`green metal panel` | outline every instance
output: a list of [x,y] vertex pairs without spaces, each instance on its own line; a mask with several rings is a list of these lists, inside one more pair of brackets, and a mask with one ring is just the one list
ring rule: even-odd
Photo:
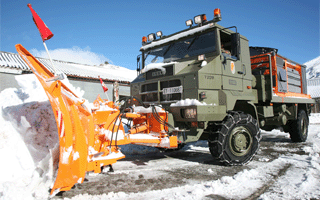
[[182,77],[184,78],[183,81],[183,88],[186,89],[196,89],[198,85],[198,82],[196,74],[189,74]]
[[259,117],[263,116],[263,118],[272,117],[274,116],[274,113],[273,106],[257,106],[258,114],[259,112]]
[[226,97],[227,105],[227,110],[233,110],[235,105],[237,101],[241,100],[246,101],[251,101],[255,99],[255,98],[252,93],[247,93],[239,91],[223,90],[221,92],[225,93]]
[[197,106],[197,121],[222,121],[226,114],[226,106]]
[[235,90],[242,91],[243,87],[242,83],[242,79],[240,78],[231,77],[227,76],[223,76],[222,79],[222,88],[225,90]]
[[256,80],[256,84],[255,88],[257,89],[258,96],[258,100],[263,102],[270,101],[272,98],[272,93],[270,77],[269,75],[257,75],[255,76]]
[[201,91],[202,92],[204,92],[206,96],[206,98],[204,99],[198,99],[202,102],[205,102],[207,104],[211,104],[215,106],[216,105],[220,105],[219,102],[219,91],[217,90],[199,90],[198,92],[200,96]]
[[198,99],[198,91],[195,89],[183,89],[183,99],[189,98],[190,99]]
[[207,74],[200,74],[199,72],[199,89],[221,89],[221,75]]

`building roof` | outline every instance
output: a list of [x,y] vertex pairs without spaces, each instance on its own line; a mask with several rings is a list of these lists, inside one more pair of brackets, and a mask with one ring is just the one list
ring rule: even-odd
[[[99,76],[106,81],[112,81],[110,82],[118,81],[124,83],[130,83],[137,75],[136,71],[132,70],[122,67],[109,64],[97,66],[69,62],[57,60],[53,60],[54,67],[56,68],[56,71],[60,71],[64,73],[69,77],[72,77],[88,79],[98,79],[98,75]],[[26,73],[30,73],[32,72],[28,65],[24,61],[19,54],[11,53],[0,51],[0,72],[13,73],[17,74]],[[52,72],[54,72],[53,68],[49,59],[36,57],[39,61],[42,64],[46,67]]]

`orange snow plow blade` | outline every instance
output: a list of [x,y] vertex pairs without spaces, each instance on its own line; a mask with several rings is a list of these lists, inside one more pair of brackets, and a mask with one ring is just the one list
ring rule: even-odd
[[59,143],[60,147],[59,166],[56,180],[52,189],[52,193],[56,189],[60,189],[60,191],[69,190],[76,182],[82,182],[85,176],[88,153],[87,149],[89,143],[93,142],[94,129],[93,124],[93,118],[89,110],[83,106],[84,102],[80,99],[64,84],[60,80],[50,81],[46,80],[51,79],[55,76],[35,58],[21,45],[16,45],[17,51],[29,66],[40,82],[44,89],[47,95],[52,107],[56,120],[59,133]]
[[[87,102],[76,95],[63,81],[63,76],[55,76],[20,44],[16,44],[16,48],[18,52],[39,80],[45,91],[51,104],[55,117],[58,129],[60,150],[58,171],[55,181],[51,190],[52,195],[55,190],[60,191],[70,190],[74,184],[83,182],[87,171],[93,171],[96,173],[101,173],[101,167],[110,165],[125,157],[121,152],[117,145],[136,144],[165,148],[178,148],[177,136],[174,134],[168,134],[168,129],[165,125],[168,118],[167,113],[163,111],[155,114],[149,110],[143,109],[137,107],[134,113],[127,112],[127,113],[120,112],[119,107],[112,102],[103,100],[98,96],[92,106],[87,106]],[[133,121],[133,128],[126,134],[121,121],[122,117]]]

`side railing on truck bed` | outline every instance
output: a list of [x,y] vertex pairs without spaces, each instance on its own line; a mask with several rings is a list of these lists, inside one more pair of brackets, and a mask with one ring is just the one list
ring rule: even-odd
[[272,88],[272,96],[287,97],[297,97],[311,99],[311,96],[307,94],[307,87],[305,71],[306,73],[306,67],[288,59],[276,53],[270,52],[271,53],[266,53],[258,55],[251,56],[251,66],[253,75],[270,75],[270,79]]

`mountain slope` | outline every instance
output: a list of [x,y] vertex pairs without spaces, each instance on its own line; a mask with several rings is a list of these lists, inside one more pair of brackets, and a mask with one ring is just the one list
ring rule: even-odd
[[320,78],[320,56],[316,58],[305,63],[303,64],[307,66],[306,75],[307,75],[307,79],[309,79]]

